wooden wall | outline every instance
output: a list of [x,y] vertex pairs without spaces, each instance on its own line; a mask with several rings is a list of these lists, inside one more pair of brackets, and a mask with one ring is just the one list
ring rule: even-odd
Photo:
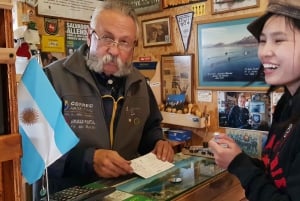
[[[208,136],[206,130],[207,129],[191,129],[195,134],[192,141],[193,144],[197,144],[203,140],[208,140],[213,132],[218,131],[223,131],[218,126],[217,97],[216,92],[218,89],[213,89],[212,103],[202,103],[197,101],[197,65],[198,67],[197,59],[197,24],[201,23],[205,23],[209,21],[221,21],[225,19],[237,19],[246,16],[252,16],[262,14],[267,5],[267,1],[260,0],[260,4],[259,7],[240,10],[232,12],[228,12],[220,14],[212,14],[211,9],[212,0],[208,0],[205,2],[199,2],[205,4],[205,14],[201,16],[197,17],[194,16],[190,41],[187,53],[194,54],[195,58],[193,70],[194,72],[193,76],[194,82],[193,92],[195,97],[193,103],[198,105],[200,109],[206,106],[211,118],[211,124],[208,130]],[[163,11],[139,16],[139,20],[140,22],[145,20],[158,18],[168,16],[172,17],[171,18],[172,45],[150,47],[144,48],[141,36],[138,45],[135,49],[134,58],[136,60],[143,56],[148,57],[150,56],[152,60],[158,61],[158,67],[154,77],[160,83],[160,61],[161,55],[176,53],[183,54],[184,50],[175,16],[184,13],[191,12],[193,4],[188,4],[186,5],[163,9]],[[18,24],[22,26],[22,13],[26,13],[33,9],[33,14],[29,19],[37,23],[37,27],[41,35],[42,34],[46,34],[44,30],[44,16],[36,16],[36,10],[33,8],[22,3],[18,2]],[[59,30],[58,35],[64,36],[64,19],[59,19]],[[154,89],[154,92],[158,100],[159,105],[161,102],[160,87]]]
[[[206,133],[206,129],[192,129],[194,134],[192,141],[193,144],[197,144],[202,141],[210,139],[212,133],[216,131],[224,131],[218,127],[217,95],[216,91],[218,90],[217,88],[212,90],[213,92],[212,102],[210,103],[205,102],[202,103],[197,101],[197,73],[197,65],[198,67],[197,59],[197,24],[206,23],[209,21],[221,21],[225,19],[238,19],[239,17],[259,15],[259,14],[263,13],[267,5],[267,1],[260,0],[260,4],[258,8],[253,8],[241,10],[219,14],[212,14],[211,9],[211,2],[214,0],[208,0],[205,2],[206,14],[198,17],[194,17],[193,21],[192,30],[189,47],[187,53],[195,54],[195,62],[193,79],[195,80],[193,89],[194,95],[194,103],[198,105],[200,109],[207,105],[207,110],[210,114],[211,118],[211,124],[208,129],[208,133]],[[149,47],[145,48],[144,49],[141,38],[139,45],[135,50],[135,58],[142,56],[151,56],[155,60],[160,61],[161,54],[166,54],[179,53],[183,54],[184,50],[178,26],[176,20],[176,15],[192,11],[192,4],[188,4],[188,5],[164,9],[163,12],[154,13],[146,15],[139,16],[140,21],[162,17],[167,16],[171,16],[171,24],[173,37],[172,45],[168,46]]]

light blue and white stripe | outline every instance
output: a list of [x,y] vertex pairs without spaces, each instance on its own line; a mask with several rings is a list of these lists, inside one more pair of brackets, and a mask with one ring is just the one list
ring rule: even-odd
[[30,60],[23,75],[18,87],[18,100],[19,122],[19,130],[22,137],[22,142],[23,156],[21,162],[23,175],[29,184],[31,184],[38,180],[42,175],[45,169],[78,143],[78,139],[66,122],[62,113],[62,103],[36,59],[35,58]]

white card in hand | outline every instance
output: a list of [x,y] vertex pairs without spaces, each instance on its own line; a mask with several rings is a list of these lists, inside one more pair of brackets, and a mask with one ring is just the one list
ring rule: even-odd
[[137,174],[144,178],[148,178],[160,173],[174,166],[175,165],[167,161],[164,161],[157,159],[156,155],[150,152],[150,153],[132,160],[131,161],[131,166],[136,174]]

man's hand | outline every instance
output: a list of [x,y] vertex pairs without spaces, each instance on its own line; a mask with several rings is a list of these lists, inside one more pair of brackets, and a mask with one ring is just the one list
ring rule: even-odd
[[122,157],[115,151],[102,149],[99,149],[95,151],[94,156],[93,163],[94,161],[94,169],[97,174],[99,177],[108,178],[113,178],[133,173],[133,170],[130,165],[130,161],[126,160]]
[[156,154],[157,158],[163,161],[166,161],[173,162],[174,158],[174,151],[172,147],[168,141],[162,140],[158,140],[155,146],[155,147],[152,152],[155,154]]

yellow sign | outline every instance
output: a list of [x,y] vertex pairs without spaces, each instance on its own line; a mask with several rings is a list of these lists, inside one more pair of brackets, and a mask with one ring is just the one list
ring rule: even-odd
[[41,48],[42,52],[65,52],[65,37],[61,36],[55,36],[47,35],[43,35],[42,37]]
[[197,3],[199,4],[195,4],[192,6],[192,10],[194,11],[194,16],[197,17],[206,15],[206,8],[205,3]]

